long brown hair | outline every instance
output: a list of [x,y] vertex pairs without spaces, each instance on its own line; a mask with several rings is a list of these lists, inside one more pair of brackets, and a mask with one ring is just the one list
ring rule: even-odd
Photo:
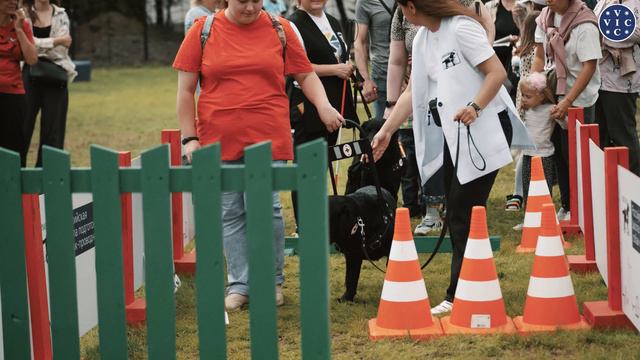
[[[35,0],[21,0],[22,6],[26,11],[32,23],[35,23],[38,19],[38,17],[34,7],[35,3]],[[58,6],[60,6],[60,1],[58,0],[49,0],[50,4],[54,4]]]
[[[460,15],[469,16],[482,24],[481,17],[468,7],[466,7],[456,0],[411,0],[418,11],[426,15],[438,18],[442,18]],[[400,5],[406,6],[409,0],[396,0]]]
[[523,28],[521,32],[520,41],[520,46],[517,48],[516,53],[519,56],[523,56],[527,54],[534,49],[536,45],[535,42],[536,19],[540,13],[539,11],[533,11],[527,15],[525,19]]

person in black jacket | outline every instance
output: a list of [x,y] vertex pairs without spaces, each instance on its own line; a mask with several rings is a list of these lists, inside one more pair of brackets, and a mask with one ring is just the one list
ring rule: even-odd
[[[349,51],[343,37],[343,32],[339,21],[332,16],[325,13],[324,8],[327,1],[298,0],[298,9],[288,18],[298,30],[298,34],[314,70],[320,79],[323,85],[328,98],[332,106],[339,110],[345,119],[357,120],[357,117],[350,89],[351,85],[349,79],[353,72],[353,66],[349,60]],[[329,134],[320,120],[316,109],[310,101],[304,98],[302,104],[298,109],[301,113],[300,118],[292,123],[294,147],[312,140],[324,137],[329,146],[335,145],[338,140],[338,131]],[[292,196],[294,211],[297,219],[297,197],[294,191]]]

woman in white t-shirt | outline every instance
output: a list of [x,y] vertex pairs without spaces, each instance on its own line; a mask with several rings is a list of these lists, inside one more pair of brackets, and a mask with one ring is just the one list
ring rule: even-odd
[[413,126],[418,166],[422,182],[426,181],[442,167],[444,172],[446,218],[453,247],[450,283],[443,302],[431,310],[433,314],[447,313],[452,308],[469,233],[471,211],[473,207],[485,205],[499,169],[511,162],[510,144],[523,148],[533,146],[524,126],[517,116],[514,104],[502,84],[506,76],[506,72],[491,46],[475,12],[453,1],[443,0],[397,0],[405,17],[413,23],[422,27],[416,35],[412,51],[412,76],[410,84],[400,97],[387,122],[374,138],[372,146],[375,160],[381,157],[388,145],[391,135],[413,111]]

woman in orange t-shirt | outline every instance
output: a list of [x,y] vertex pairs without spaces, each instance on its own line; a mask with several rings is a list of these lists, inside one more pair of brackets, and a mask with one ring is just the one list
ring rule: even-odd
[[[29,64],[35,64],[37,60],[37,53],[29,24],[25,20],[24,10],[18,8],[17,0],[0,0],[0,114],[0,146],[19,153],[23,152],[23,129],[27,114],[27,109],[24,86],[21,73],[20,62],[22,60]],[[21,166],[25,166],[25,157],[21,158]]]
[[[287,20],[279,18],[286,40],[284,51],[281,37],[268,14],[262,10],[262,0],[228,0],[226,10],[218,12],[203,51],[200,39],[205,19],[199,19],[188,32],[179,50],[173,65],[179,72],[178,82],[177,111],[186,155],[190,162],[192,153],[203,145],[220,141],[223,161],[229,163],[242,162],[244,147],[266,140],[272,141],[273,161],[284,161],[294,159],[289,116],[289,103],[285,90],[284,75],[292,75],[300,85],[305,95],[317,108],[321,120],[329,131],[334,131],[341,126],[343,119],[329,102],[319,79],[315,73],[295,33]],[[248,302],[248,261],[244,194],[237,192],[222,193],[224,248],[227,265],[228,282],[225,306],[228,311],[238,310]],[[276,303],[280,306],[283,302],[282,292],[284,256],[284,226],[278,192],[273,192],[274,239],[276,252]],[[194,96],[196,85],[200,78],[201,91],[197,104],[197,118]]]

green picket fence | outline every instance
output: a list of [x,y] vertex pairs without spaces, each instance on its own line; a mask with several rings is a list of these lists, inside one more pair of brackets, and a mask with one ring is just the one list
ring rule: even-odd
[[274,249],[271,241],[265,241],[264,234],[272,233],[272,191],[297,190],[299,198],[300,309],[302,357],[306,359],[330,359],[328,263],[327,149],[323,140],[299,146],[296,155],[299,160],[295,165],[272,164],[270,143],[264,143],[245,148],[245,165],[221,165],[219,144],[211,145],[194,153],[192,167],[169,167],[169,153],[166,145],[147,150],[141,154],[141,169],[118,168],[118,152],[95,145],[91,147],[91,168],[70,168],[69,153],[45,146],[42,169],[21,169],[18,154],[0,148],[0,292],[2,299],[2,321],[5,359],[31,359],[30,338],[21,193],[44,193],[46,201],[47,244],[53,359],[80,359],[74,243],[72,231],[72,193],[93,193],[100,354],[103,359],[124,359],[128,358],[124,298],[120,193],[142,193],[146,284],[148,358],[153,359],[176,359],[176,330],[171,233],[170,192],[193,192],[197,242],[196,298],[200,359],[223,359],[227,356],[224,317],[224,267],[221,216],[221,191],[245,191],[247,200],[247,230],[250,264],[250,328],[252,357],[256,359],[278,359],[277,319],[275,302]]

